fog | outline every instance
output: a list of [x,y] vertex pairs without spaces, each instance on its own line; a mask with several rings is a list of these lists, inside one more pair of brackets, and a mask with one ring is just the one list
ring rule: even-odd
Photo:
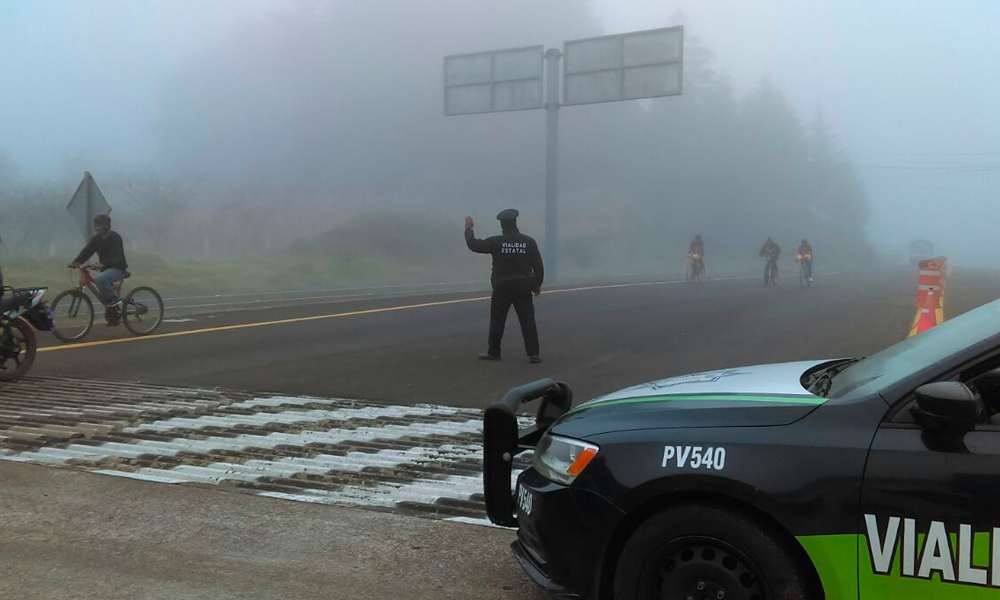
[[443,117],[442,60],[445,55],[536,44],[560,48],[564,40],[672,25],[685,25],[685,88],[683,96],[561,109],[560,250],[568,274],[682,271],[686,243],[697,233],[704,235],[709,257],[733,266],[753,259],[768,234],[791,252],[803,236],[811,240],[819,259],[844,264],[905,261],[908,243],[923,236],[959,263],[997,266],[1000,168],[1000,79],[996,75],[1000,6],[993,2],[758,1],[472,0],[385,0],[325,2],[271,0],[7,2],[0,4],[0,235],[8,252],[62,254],[82,241],[64,208],[86,170],[93,174],[112,206],[115,223],[134,251],[193,258],[295,254],[354,262],[362,272],[368,255],[377,255],[386,274],[434,272],[407,266],[417,262],[446,271],[484,270],[461,243],[462,216],[472,214],[480,236],[497,231],[493,214],[512,205],[522,211],[521,229],[544,242],[544,111]]

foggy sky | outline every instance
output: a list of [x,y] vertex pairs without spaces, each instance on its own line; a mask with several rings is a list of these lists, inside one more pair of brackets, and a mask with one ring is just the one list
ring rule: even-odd
[[[967,261],[1000,263],[1000,240],[991,224],[1000,222],[1000,114],[1000,79],[996,63],[1000,52],[1000,5],[992,0],[895,2],[874,0],[845,0],[824,2],[719,0],[593,0],[599,34],[670,25],[678,10],[683,11],[688,29],[717,55],[718,66],[741,95],[766,78],[785,94],[805,121],[819,111],[863,178],[871,202],[870,237],[881,251],[901,256],[906,243],[919,236],[937,241],[939,251]],[[237,29],[266,26],[286,12],[307,10],[308,2],[273,0],[139,2],[6,0],[0,4],[0,150],[26,178],[51,179],[83,171],[154,165],[166,170],[156,124],[164,109],[164,92],[177,69],[225,42]],[[474,40],[453,31],[454,23],[392,23],[396,15],[386,12],[387,30],[426,27],[427,48],[395,48],[392,39],[381,39],[387,52],[410,52],[440,70],[441,55],[536,43],[557,46],[563,40],[592,34],[577,22],[563,27],[556,21],[527,26],[509,22]],[[474,22],[477,3],[467,0],[460,5],[467,8],[456,22]],[[459,127],[437,113],[427,115],[429,126]]]

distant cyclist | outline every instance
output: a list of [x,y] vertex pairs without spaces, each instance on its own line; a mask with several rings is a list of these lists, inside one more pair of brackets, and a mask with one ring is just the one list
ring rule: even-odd
[[109,324],[113,325],[118,323],[122,302],[114,288],[115,284],[125,279],[128,275],[123,239],[118,233],[112,230],[110,216],[101,214],[92,218],[95,233],[70,265],[69,268],[77,268],[96,252],[100,263],[101,273],[93,278],[100,295],[100,299],[106,308],[106,318]]
[[801,264],[804,270],[804,275],[811,284],[813,281],[812,273],[813,249],[807,240],[803,239],[801,242],[797,252],[797,259]]
[[690,242],[687,255],[693,266],[691,279],[699,275],[704,272],[704,244],[700,235],[696,235],[694,239]]
[[765,267],[765,285],[775,285],[777,281],[778,269],[777,262],[781,252],[780,246],[773,241],[771,237],[768,237],[764,245],[759,252],[759,256],[767,259],[767,263]]

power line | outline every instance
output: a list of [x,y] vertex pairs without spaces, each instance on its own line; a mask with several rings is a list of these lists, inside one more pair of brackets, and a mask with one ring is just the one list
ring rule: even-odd
[[993,152],[987,151],[985,152],[854,152],[850,154],[861,156],[861,155],[878,156],[1000,156],[1000,152]]
[[1000,164],[970,164],[964,165],[960,164],[948,165],[902,165],[880,164],[856,164],[858,168],[866,169],[896,171],[916,171],[931,174],[964,174],[983,173],[1000,172]]

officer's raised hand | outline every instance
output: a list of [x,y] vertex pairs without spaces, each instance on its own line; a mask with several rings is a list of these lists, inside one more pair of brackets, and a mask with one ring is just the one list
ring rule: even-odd
[[465,229],[468,230],[472,229],[474,226],[474,222],[471,216],[466,216],[465,219]]

